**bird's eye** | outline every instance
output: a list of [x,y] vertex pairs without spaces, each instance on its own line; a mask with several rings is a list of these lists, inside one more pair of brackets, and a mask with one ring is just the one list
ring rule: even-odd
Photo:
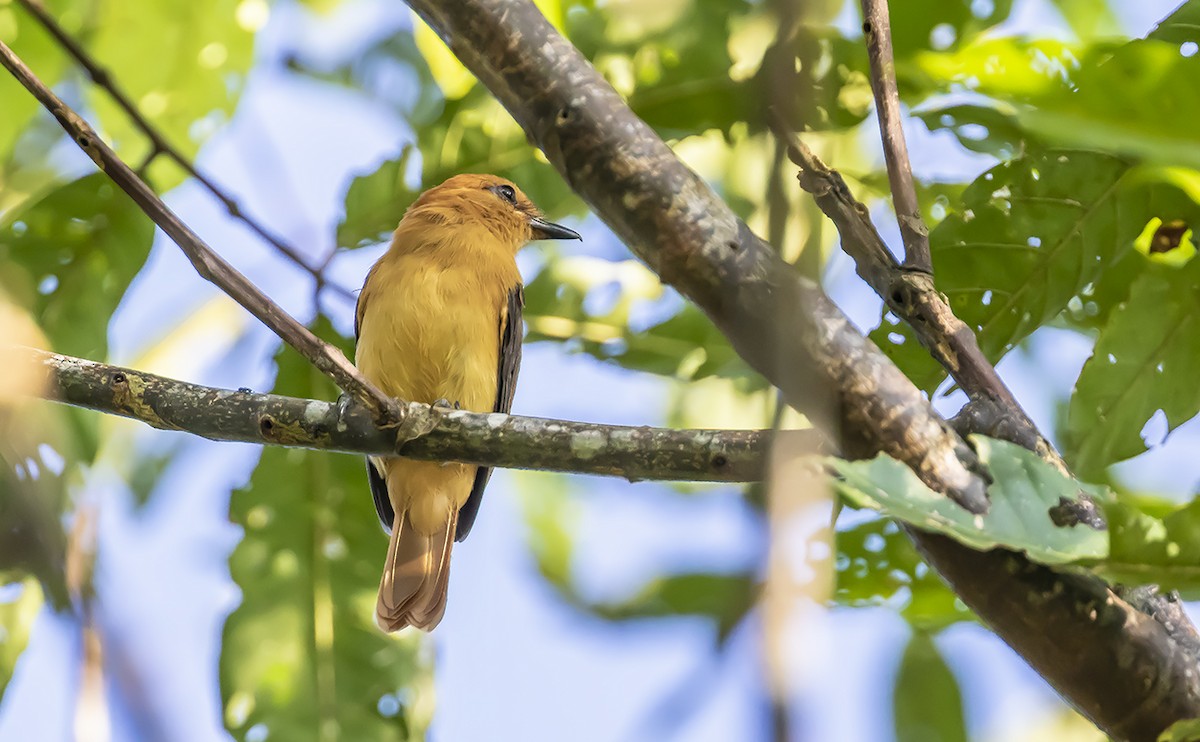
[[516,205],[516,196],[515,189],[509,185],[500,185],[495,188],[495,192],[502,198],[511,204]]

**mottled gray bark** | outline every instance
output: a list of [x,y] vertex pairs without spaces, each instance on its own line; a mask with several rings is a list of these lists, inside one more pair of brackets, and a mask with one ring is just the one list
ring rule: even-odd
[[[558,420],[436,409],[410,402],[406,419],[419,426],[423,434],[412,440],[400,441],[397,428],[378,428],[365,408],[354,404],[343,409],[329,402],[206,387],[129,369],[31,349],[3,354],[10,363],[22,356],[47,371],[46,398],[81,407],[139,420],[158,429],[183,431],[214,440],[236,441],[363,454],[389,454],[398,452],[410,458],[443,461],[450,460],[483,465],[617,476],[632,480],[655,480],[747,482],[762,479],[773,432],[765,430],[684,430],[592,424]],[[799,439],[800,445],[817,453],[820,439],[814,430],[777,432]]]
[[[902,374],[852,326],[815,285],[802,279],[736,218],[726,204],[645,125],[575,49],[552,28],[529,0],[408,0],[413,7],[514,116],[576,192],[661,278],[697,303],[727,335],[739,353],[854,456],[884,451],[910,465],[928,485],[978,508],[983,481],[969,452]],[[929,559],[977,614],[1036,668],[1070,702],[1115,739],[1150,740],[1178,718],[1200,715],[1200,688],[1193,641],[1122,599],[1102,579],[1061,574],[1004,551],[978,553],[950,540],[917,532],[913,535]],[[929,344],[950,349],[964,338],[929,335]],[[897,302],[911,302],[903,287],[888,287]],[[951,317],[933,317],[947,332],[956,332]],[[958,355],[944,354],[946,362],[962,367]]]

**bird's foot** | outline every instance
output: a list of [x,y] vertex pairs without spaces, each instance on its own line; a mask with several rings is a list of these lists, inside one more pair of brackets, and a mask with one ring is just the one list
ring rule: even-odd
[[447,411],[456,411],[462,409],[459,401],[454,401],[452,404],[447,398],[439,398],[432,403],[430,407],[437,409]]

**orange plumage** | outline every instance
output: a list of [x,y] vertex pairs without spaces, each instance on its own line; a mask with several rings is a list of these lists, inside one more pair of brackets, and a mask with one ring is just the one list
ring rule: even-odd
[[[386,393],[405,400],[432,403],[443,400],[469,411],[509,411],[520,357],[522,286],[514,256],[531,239],[580,237],[573,231],[542,219],[539,211],[511,182],[492,175],[458,175],[425,192],[410,206],[395,232],[390,247],[369,272],[359,298],[356,315],[356,364],[363,375]],[[439,623],[445,608],[450,556],[453,542],[465,538],[474,519],[490,471],[470,465],[372,457],[368,462],[369,480],[381,520],[391,535],[377,606],[377,620],[382,629],[394,632],[409,624],[428,631]]]

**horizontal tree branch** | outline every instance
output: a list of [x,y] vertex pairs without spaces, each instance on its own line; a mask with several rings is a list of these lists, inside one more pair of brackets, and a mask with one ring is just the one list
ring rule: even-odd
[[[632,480],[746,482],[762,480],[773,435],[770,430],[684,430],[606,425],[507,415],[436,409],[420,403],[408,403],[408,419],[425,421],[426,430],[418,437],[404,442],[393,428],[377,428],[366,409],[355,404],[341,409],[337,403],[208,387],[115,366],[22,347],[4,357],[39,364],[47,374],[45,398],[101,412],[136,419],[158,429],[183,431],[214,440],[236,441],[371,455],[400,455],[421,460],[456,461],[489,466],[617,476]],[[818,452],[820,438],[815,430],[780,431],[777,435],[794,437],[802,447]]]
[[181,249],[200,275],[220,288],[329,377],[341,388],[363,402],[382,424],[406,425],[401,408],[389,397],[364,378],[337,348],[321,340],[257,288],[253,283],[219,255],[174,214],[149,186],[104,143],[87,122],[55,95],[20,59],[6,44],[0,41],[0,62],[55,118],[72,139],[114,183],[120,187]]
[[[667,282],[698,304],[731,341],[739,354],[783,391],[789,403],[802,409],[852,456],[884,451],[907,464],[934,490],[949,493],[982,480],[958,436],[945,436],[942,422],[904,375],[850,324],[814,283],[800,279],[772,248],[756,237],[694,172],[687,168],[572,46],[562,38],[528,0],[408,0],[411,5],[510,112],[568,182],[627,245]],[[1005,551],[977,552],[944,538],[913,532],[931,564],[949,579],[961,597],[1075,706],[1111,735],[1123,739],[1152,739],[1175,719],[1200,715],[1200,680],[1188,645],[1162,623],[1135,609],[1100,579],[1062,575]]]

